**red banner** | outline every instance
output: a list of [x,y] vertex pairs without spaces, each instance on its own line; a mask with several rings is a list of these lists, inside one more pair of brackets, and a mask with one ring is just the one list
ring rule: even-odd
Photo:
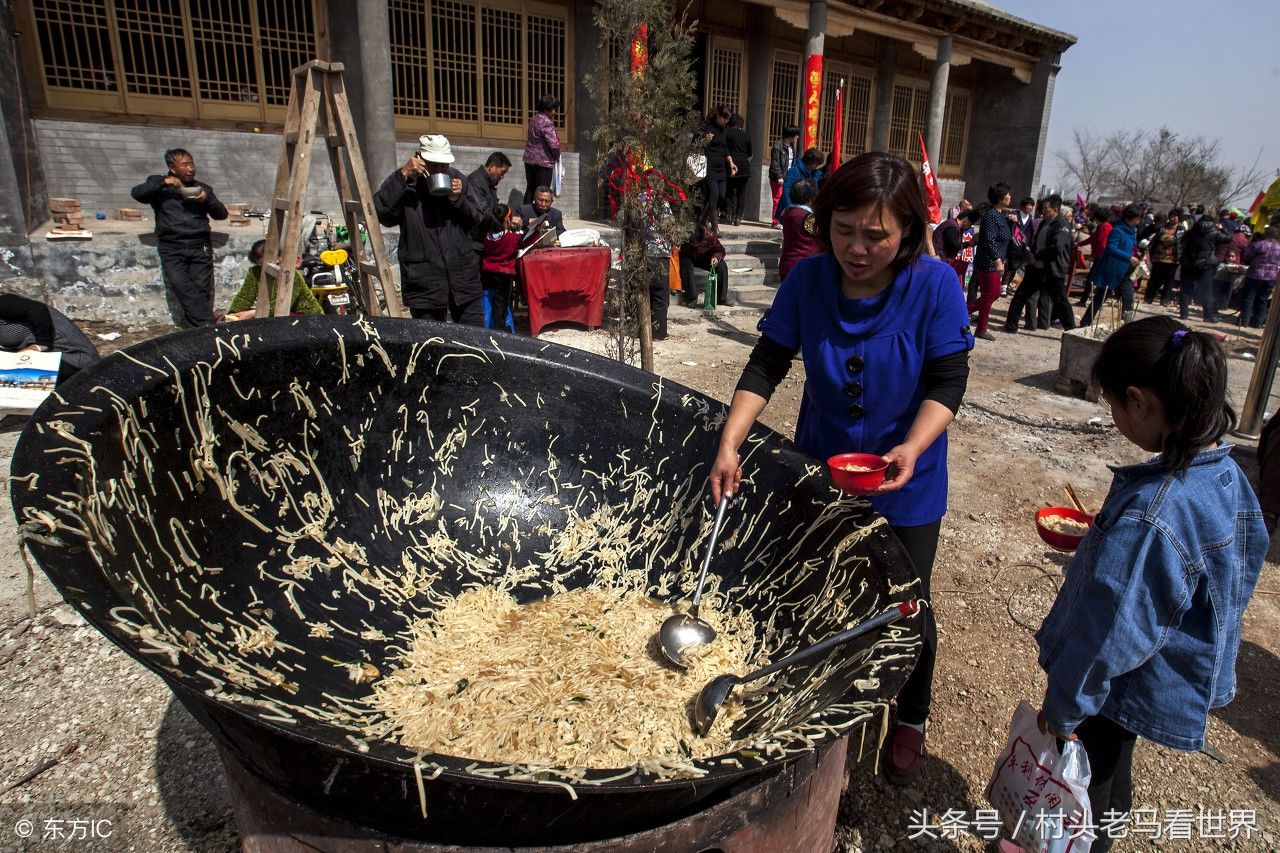
[[930,218],[930,222],[936,224],[941,221],[941,207],[942,199],[940,189],[930,163],[922,135],[918,133],[922,158],[921,170],[924,187],[924,197]]
[[[806,64],[804,93],[805,91],[803,130],[803,149],[816,148],[818,144],[818,128],[821,100],[823,58],[821,54],[807,56]],[[801,152],[797,152],[798,160]]]
[[833,137],[831,154],[825,172],[830,175],[837,170],[840,164],[842,144],[843,126],[843,114],[844,100],[843,95],[844,79],[842,78],[837,88],[834,105]]
[[630,71],[637,76],[643,76],[648,62],[648,24],[640,23],[637,28],[631,43],[630,52]]

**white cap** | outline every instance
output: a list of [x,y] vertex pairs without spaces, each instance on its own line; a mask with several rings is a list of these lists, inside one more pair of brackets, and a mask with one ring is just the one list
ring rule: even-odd
[[424,135],[419,138],[418,154],[425,162],[441,164],[452,164],[454,159],[448,139],[442,135]]

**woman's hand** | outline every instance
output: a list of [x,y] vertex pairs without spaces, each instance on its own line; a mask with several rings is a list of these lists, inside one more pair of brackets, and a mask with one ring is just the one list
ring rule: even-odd
[[893,492],[901,489],[909,482],[913,475],[919,452],[907,444],[902,444],[893,448],[881,457],[889,466],[886,472],[886,478],[883,484],[877,488],[873,494],[883,494]]
[[1051,730],[1043,715],[1043,709],[1047,703],[1047,691],[1045,697],[1041,704],[1041,708],[1037,713],[1037,724],[1039,729],[1042,734],[1050,734],[1064,741],[1073,741],[1078,740],[1078,736],[1074,733],[1064,734]]
[[736,450],[722,443],[719,449],[710,474],[710,481],[713,503],[718,504],[722,495],[727,493],[730,497],[737,493],[741,479],[742,474],[739,455]]

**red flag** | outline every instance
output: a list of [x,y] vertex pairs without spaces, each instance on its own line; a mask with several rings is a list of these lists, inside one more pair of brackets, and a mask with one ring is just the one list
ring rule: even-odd
[[930,222],[936,224],[941,221],[941,208],[942,198],[940,189],[930,163],[922,135],[918,133],[922,157],[922,164],[921,169],[924,186],[924,197],[930,218]]
[[839,168],[842,144],[843,126],[843,91],[845,80],[841,78],[835,97],[834,106],[834,113],[832,150],[826,170],[826,174],[832,174]]
[[1087,205],[1085,200],[1077,193],[1075,197],[1076,211],[1078,213],[1083,214]]
[[1251,217],[1257,212],[1263,201],[1266,195],[1265,191],[1259,193],[1249,208],[1248,211],[1249,216]]

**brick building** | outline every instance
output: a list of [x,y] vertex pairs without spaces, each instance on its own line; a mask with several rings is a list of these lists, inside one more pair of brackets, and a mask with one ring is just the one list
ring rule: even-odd
[[[517,165],[503,190],[524,188],[518,162],[532,102],[545,92],[560,96],[567,183],[559,205],[571,217],[593,218],[602,207],[596,160],[588,135],[601,104],[580,82],[599,62],[599,38],[586,0],[0,0],[0,66],[10,70],[0,95],[0,246],[20,246],[44,219],[47,196],[79,197],[89,215],[130,203],[128,189],[148,173],[162,171],[160,154],[178,144],[195,152],[202,178],[215,185],[222,199],[265,206],[276,163],[290,68],[314,56],[342,61],[369,168],[375,182],[403,161],[424,131],[448,134],[466,172],[493,150],[504,150]],[[763,179],[769,145],[784,125],[801,121],[807,56],[823,55],[818,140],[824,150],[832,147],[834,87],[845,79],[842,157],[884,148],[919,163],[917,132],[924,134],[947,201],[984,193],[988,183],[1005,179],[1019,195],[1038,187],[1058,59],[1075,38],[1011,16],[980,0],[695,0],[691,12],[699,27],[694,53],[701,105],[723,104],[747,117],[760,178],[749,183],[751,208],[766,214],[768,201]],[[314,169],[313,207],[336,206],[326,169]]]

